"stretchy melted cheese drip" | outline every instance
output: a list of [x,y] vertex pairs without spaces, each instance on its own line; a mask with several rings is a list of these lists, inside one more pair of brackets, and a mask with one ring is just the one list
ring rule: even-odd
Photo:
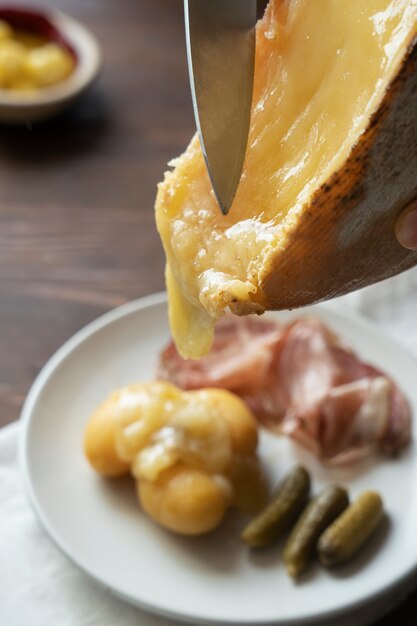
[[264,18],[258,23],[253,108],[247,155],[241,182],[229,216],[222,216],[215,200],[197,138],[193,139],[186,152],[172,163],[173,169],[159,186],[156,207],[157,224],[167,256],[167,281],[171,330],[182,356],[197,357],[208,351],[215,321],[229,308],[238,315],[264,311],[262,280],[271,265],[272,256],[285,248],[287,234],[298,221],[313,194],[344,162],[382,100],[387,87],[397,71],[414,34],[417,17],[417,0],[271,0]]

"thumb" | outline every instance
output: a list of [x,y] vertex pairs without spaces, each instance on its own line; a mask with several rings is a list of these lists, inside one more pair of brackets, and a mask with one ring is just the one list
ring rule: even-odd
[[415,200],[401,213],[397,219],[395,226],[395,234],[398,241],[405,248],[412,250],[417,250],[417,200]]

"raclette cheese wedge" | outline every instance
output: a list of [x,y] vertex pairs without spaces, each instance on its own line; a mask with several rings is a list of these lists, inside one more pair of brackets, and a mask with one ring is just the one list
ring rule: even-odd
[[414,43],[417,30],[417,0],[271,0],[263,18],[258,24],[253,107],[246,160],[240,185],[228,216],[221,215],[212,190],[197,137],[192,140],[185,153],[171,163],[172,167],[159,187],[156,204],[156,220],[167,257],[166,279],[169,298],[169,315],[173,336],[183,357],[199,357],[210,349],[215,321],[228,309],[239,315],[296,307],[345,293],[394,274],[417,263],[417,253],[404,250],[395,240],[393,223],[401,210],[417,193],[417,51]]

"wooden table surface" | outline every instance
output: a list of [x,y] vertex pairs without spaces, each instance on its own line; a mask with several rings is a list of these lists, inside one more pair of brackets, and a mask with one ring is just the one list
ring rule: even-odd
[[[153,207],[156,187],[169,159],[183,150],[194,130],[185,57],[182,0],[54,0],[52,4],[80,19],[94,31],[102,46],[104,61],[102,73],[96,86],[71,112],[46,124],[18,128],[0,127],[0,426],[18,419],[24,397],[38,371],[55,350],[78,329],[102,313],[124,302],[163,289],[164,256],[154,225]],[[417,593],[381,622],[381,626],[411,626],[417,624]],[[47,3],[37,0],[39,6]]]
[[102,313],[124,302],[163,289],[164,257],[154,223],[153,208],[157,182],[161,179],[169,159],[183,150],[194,130],[185,56],[182,6],[180,0],[54,0],[53,4],[80,19],[93,30],[102,45],[104,60],[102,73],[96,87],[72,112],[47,124],[20,128],[0,128],[0,426],[17,419],[25,396],[37,372],[58,347],[78,329]]

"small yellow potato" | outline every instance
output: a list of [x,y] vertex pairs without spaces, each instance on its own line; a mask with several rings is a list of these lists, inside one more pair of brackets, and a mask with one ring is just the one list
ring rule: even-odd
[[6,40],[9,40],[13,38],[13,30],[9,23],[3,20],[0,20],[0,42],[2,42]]
[[29,50],[28,53],[28,67],[31,75],[39,87],[45,87],[53,85],[63,80],[69,76],[73,70],[74,66],[74,60],[68,51],[54,43],[48,43],[43,46]]
[[133,384],[113,392],[112,396],[114,416],[119,426],[116,433],[116,452],[124,461],[132,463],[139,451],[148,446],[154,434],[165,426],[169,420],[173,409],[181,396],[182,392],[170,383],[151,382],[153,383]]
[[181,392],[173,385],[166,383],[149,383],[145,384],[133,384],[118,390],[113,391],[104,403],[97,408],[88,421],[85,432],[84,443],[85,454],[92,465],[101,474],[110,476],[126,473],[138,452],[148,444],[152,434],[163,426],[167,420],[164,414],[164,403],[171,402],[179,397]]
[[32,95],[34,91],[37,92],[37,87],[32,81],[27,78],[15,81],[9,85],[9,90],[12,92],[20,92],[28,97]]
[[207,406],[216,406],[223,419],[225,419],[229,426],[233,450],[236,454],[251,454],[255,452],[258,444],[258,434],[256,421],[252,413],[243,400],[234,394],[226,390],[210,388],[198,391],[193,393],[198,394],[207,404]]
[[166,528],[180,534],[189,535],[197,535],[209,532],[216,528],[220,523],[230,502],[227,491],[227,483],[224,485],[205,472],[188,467],[184,464],[180,463],[161,473],[156,481],[138,481],[137,486],[138,496],[144,510],[157,522]]
[[129,473],[130,465],[119,457],[116,451],[115,441],[117,425],[114,414],[114,406],[112,396],[101,405],[90,418],[87,425],[84,437],[84,451],[87,458],[95,470],[101,474],[108,477],[117,476]]
[[75,63],[71,54],[64,48],[35,33],[27,31],[16,31],[6,22],[0,19],[0,88],[9,90],[29,93],[40,88],[50,86],[67,78],[74,69]]
[[0,41],[0,87],[13,87],[15,83],[26,81],[28,77],[26,51],[24,46],[19,42],[12,40]]

